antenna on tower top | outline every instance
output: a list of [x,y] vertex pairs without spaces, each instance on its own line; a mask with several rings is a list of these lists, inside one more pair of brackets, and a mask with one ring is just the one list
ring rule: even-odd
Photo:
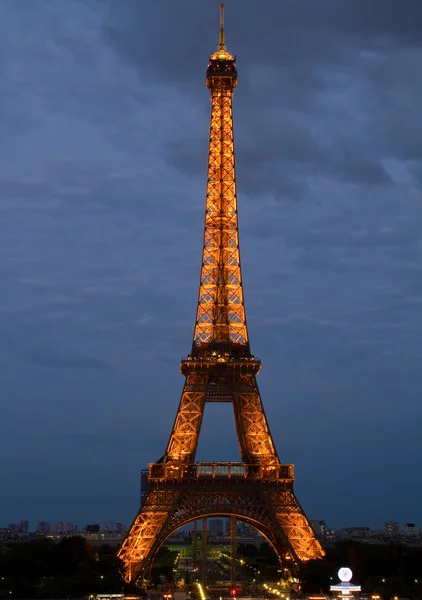
[[224,4],[220,4],[220,24],[219,45],[219,49],[221,50],[226,50],[225,43],[224,20]]

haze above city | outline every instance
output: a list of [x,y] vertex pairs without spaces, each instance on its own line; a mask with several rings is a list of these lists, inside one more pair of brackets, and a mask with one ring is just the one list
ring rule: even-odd
[[[113,521],[130,523],[139,508],[139,471],[164,454],[183,384],[178,362],[191,348],[199,279],[210,107],[205,78],[208,57],[218,43],[218,2],[208,1],[74,0],[70,3],[24,0],[0,3],[0,119],[0,346],[2,522],[67,520],[82,523]],[[237,55],[239,82],[234,101],[240,235],[245,296],[252,352],[264,361],[258,384],[281,461],[296,464],[296,494],[309,519],[325,519],[331,528],[352,525],[380,526],[384,520],[422,522],[420,464],[422,291],[421,202],[422,162],[422,5],[419,0],[403,2],[328,0],[270,1],[228,0],[226,7],[227,49]],[[197,460],[240,460],[231,405],[207,405]]]

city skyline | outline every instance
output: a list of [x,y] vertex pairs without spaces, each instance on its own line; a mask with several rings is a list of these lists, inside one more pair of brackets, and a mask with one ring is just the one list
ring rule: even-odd
[[[66,513],[71,522],[130,521],[139,504],[139,472],[164,452],[184,381],[178,372],[180,357],[190,350],[198,289],[210,103],[204,81],[207,59],[216,43],[217,2],[148,4],[75,0],[72,7],[50,3],[4,4],[0,21],[4,94],[0,100],[5,132],[0,145],[3,166],[0,175],[0,281],[4,292],[0,310],[0,359],[5,368],[0,378],[7,429],[1,440],[4,521],[39,520],[46,512],[54,521]],[[350,525],[394,520],[420,522],[420,482],[413,476],[421,456],[418,434],[422,316],[421,248],[419,243],[422,134],[418,93],[421,89],[422,6],[409,1],[406,13],[375,0],[369,8],[349,2],[320,1],[318,13],[307,0],[295,4],[271,2],[257,15],[252,2],[234,0],[227,5],[227,46],[237,57],[239,84],[234,101],[240,229],[245,293],[252,352],[264,361],[258,383],[281,461],[296,463],[297,494],[310,519],[324,518],[336,525],[348,513]],[[198,460],[238,460],[233,418],[226,406],[207,406]]]
[[[92,523],[77,523],[65,520],[55,521],[37,521],[31,522],[27,520],[21,520],[17,523],[0,523],[0,530],[11,529],[17,533],[32,533],[44,528],[61,529],[62,533],[69,532],[80,532],[86,529],[98,527],[100,531],[111,531],[115,530],[120,533],[127,530],[130,524],[113,521],[103,522],[94,520]],[[410,530],[414,534],[421,535],[422,531],[422,524],[416,523],[392,521],[384,522],[378,527],[370,527],[362,523],[347,524],[337,528],[330,527],[326,520],[310,519],[313,526],[324,524],[323,527],[327,532],[334,532],[350,530],[367,530],[375,532],[383,531],[387,533],[399,534]],[[213,516],[207,517],[207,527],[209,528],[211,522],[227,522],[228,530],[230,519],[226,515],[218,516]],[[191,530],[193,526],[193,522],[189,522],[171,535]],[[238,525],[240,524],[247,529],[254,529],[252,525],[243,522],[238,519]],[[202,519],[197,519],[197,526],[199,532],[202,527]],[[255,530],[258,535],[263,535]]]

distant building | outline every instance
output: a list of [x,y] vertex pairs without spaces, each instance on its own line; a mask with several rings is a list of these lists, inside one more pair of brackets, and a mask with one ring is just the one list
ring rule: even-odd
[[77,526],[73,523],[69,522],[57,522],[51,526],[51,534],[56,535],[70,535],[74,534],[77,530]]
[[325,520],[311,520],[310,523],[316,537],[321,541],[325,540],[328,531]]
[[385,534],[391,536],[395,536],[399,534],[400,532],[399,522],[385,522],[384,525],[383,529]]
[[259,533],[255,528],[250,525],[246,523],[240,522],[237,523],[238,531],[238,535],[243,538],[260,537]]
[[354,526],[356,527],[351,527],[343,528],[341,531],[345,533],[347,536],[352,537],[362,538],[368,536],[370,532],[370,527],[362,526]]
[[118,533],[124,533],[125,529],[123,524],[121,523],[116,523],[115,526],[115,532]]
[[220,535],[224,533],[224,524],[223,519],[211,519],[209,522],[209,530],[210,534],[216,535]]
[[29,528],[29,524],[28,521],[21,521],[18,527],[19,533],[28,533]]
[[410,537],[415,536],[419,536],[420,534],[420,527],[415,525],[414,523],[405,523],[403,527],[403,531],[404,535]]
[[63,530],[63,526],[64,526],[63,522],[58,522],[53,524],[51,530],[52,534],[57,535],[62,534]]
[[93,534],[99,533],[100,531],[100,525],[98,524],[87,524],[84,529],[86,533]]
[[51,526],[50,522],[38,522],[38,523],[35,530],[36,532],[44,535],[47,535],[51,533]]
[[122,523],[107,523],[103,524],[100,524],[100,533],[124,533],[124,527]]
[[141,508],[142,508],[148,495],[150,488],[149,482],[148,479],[149,469],[143,469],[141,472],[140,493],[140,504]]
[[29,525],[28,521],[22,521],[18,524],[14,524],[12,523],[8,525],[7,529],[9,533],[14,534],[28,534],[29,529]]

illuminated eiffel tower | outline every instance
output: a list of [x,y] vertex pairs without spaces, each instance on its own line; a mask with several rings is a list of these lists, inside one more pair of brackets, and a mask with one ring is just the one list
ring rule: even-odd
[[[293,491],[294,466],[280,463],[265,415],[256,379],[262,363],[251,354],[247,329],[240,261],[233,130],[232,99],[237,80],[235,57],[226,50],[224,35],[223,5],[221,5],[220,39],[218,49],[210,56],[206,78],[211,97],[211,117],[203,251],[197,312],[191,354],[181,362],[181,372],[186,378],[177,414],[165,454],[156,464],[150,464],[148,478],[149,491],[119,552],[128,582],[148,572],[159,548],[168,537],[182,526],[201,517],[214,516],[234,517],[253,526],[267,539],[274,549],[281,563],[288,559],[292,563],[323,557],[324,553]],[[196,450],[206,402],[230,402],[233,406],[242,463],[195,463]]]

